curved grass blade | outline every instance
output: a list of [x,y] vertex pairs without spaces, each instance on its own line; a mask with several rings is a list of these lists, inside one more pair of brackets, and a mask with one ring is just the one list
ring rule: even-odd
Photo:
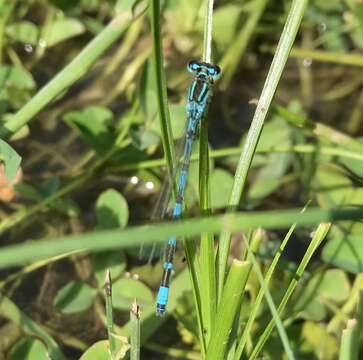
[[[294,0],[291,7],[285,26],[281,35],[277,49],[270,68],[248,133],[237,167],[233,188],[229,200],[229,211],[235,211],[238,207],[245,185],[248,173],[264,123],[266,117],[286,63],[292,46],[299,28],[308,0]],[[223,290],[224,280],[230,246],[230,232],[223,232],[220,237],[218,253],[218,299],[220,299]]]

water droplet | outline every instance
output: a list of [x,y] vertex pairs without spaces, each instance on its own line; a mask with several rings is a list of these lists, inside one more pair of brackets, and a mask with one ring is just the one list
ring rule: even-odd
[[30,44],[25,44],[24,46],[24,50],[28,53],[32,53],[33,51],[33,46]]
[[303,61],[303,65],[306,67],[310,67],[312,64],[312,59],[310,58],[304,58]]
[[39,46],[43,48],[45,48],[47,45],[46,41],[44,39],[40,39],[38,43]]
[[130,182],[135,185],[138,184],[139,180],[140,179],[136,176],[132,176],[130,179]]
[[147,181],[145,185],[147,189],[151,190],[154,189],[154,183],[151,181]]

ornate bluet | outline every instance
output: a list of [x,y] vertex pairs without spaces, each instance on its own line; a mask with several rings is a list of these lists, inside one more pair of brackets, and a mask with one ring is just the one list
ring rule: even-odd
[[[184,194],[187,182],[188,173],[193,144],[198,134],[199,125],[207,111],[208,105],[212,95],[212,84],[221,77],[221,69],[216,65],[204,62],[196,61],[191,61],[188,65],[188,71],[195,75],[188,92],[186,109],[187,115],[187,122],[184,147],[180,163],[180,167],[175,202],[172,213],[172,219],[177,220],[181,217],[182,213]],[[173,267],[173,260],[176,248],[177,239],[174,235],[168,240],[165,252],[165,261],[163,267],[164,269],[157,297],[156,313],[160,316],[164,315],[168,301],[170,280]]]

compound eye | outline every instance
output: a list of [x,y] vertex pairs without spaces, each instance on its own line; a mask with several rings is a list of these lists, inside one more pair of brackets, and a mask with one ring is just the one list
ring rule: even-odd
[[189,72],[194,73],[192,74],[198,73],[201,67],[200,63],[198,61],[194,60],[193,60],[189,62],[187,67]]
[[221,70],[219,66],[216,65],[212,65],[208,67],[208,74],[213,80],[214,81],[218,80],[221,76]]

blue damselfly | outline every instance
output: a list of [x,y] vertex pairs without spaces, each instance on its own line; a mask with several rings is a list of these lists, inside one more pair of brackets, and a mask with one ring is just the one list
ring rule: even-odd
[[[172,213],[172,219],[176,220],[180,218],[182,214],[184,195],[187,182],[188,173],[193,144],[198,135],[198,131],[200,123],[206,114],[212,94],[212,86],[215,81],[219,79],[221,75],[221,71],[218,66],[204,62],[196,61],[191,61],[188,65],[188,71],[195,75],[188,92],[186,109],[187,115],[187,122],[183,152],[180,162],[180,169],[177,184],[177,189],[174,207]],[[156,313],[160,316],[165,313],[168,300],[170,280],[173,267],[173,260],[176,248],[177,238],[173,236],[168,240],[165,252],[165,261],[163,267],[164,269],[157,297]]]

